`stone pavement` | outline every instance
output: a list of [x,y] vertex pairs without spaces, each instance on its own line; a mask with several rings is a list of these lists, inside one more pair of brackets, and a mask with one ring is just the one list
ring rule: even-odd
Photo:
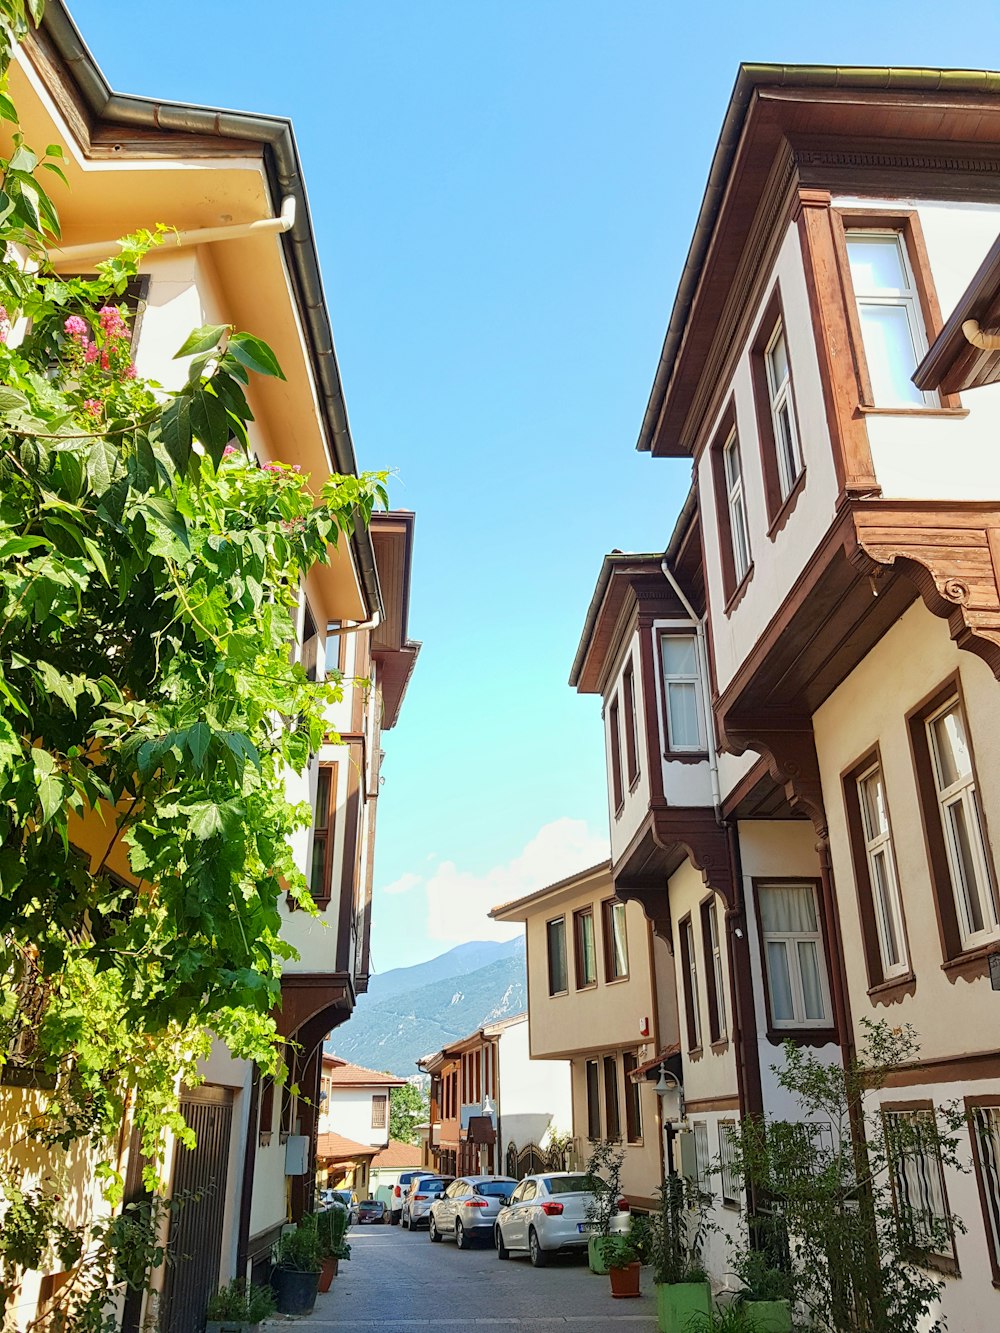
[[352,1227],[349,1234],[353,1259],[342,1264],[329,1293],[319,1296],[313,1315],[292,1321],[268,1322],[268,1330],[288,1329],[292,1322],[305,1333],[403,1333],[407,1330],[436,1329],[489,1333],[494,1329],[525,1329],[532,1333],[652,1333],[657,1328],[651,1272],[643,1269],[641,1298],[617,1301],[611,1297],[609,1279],[591,1274],[584,1258],[557,1257],[544,1269],[533,1269],[526,1257],[500,1262],[491,1248],[458,1251],[451,1240],[431,1245],[426,1230],[413,1233],[384,1226]]

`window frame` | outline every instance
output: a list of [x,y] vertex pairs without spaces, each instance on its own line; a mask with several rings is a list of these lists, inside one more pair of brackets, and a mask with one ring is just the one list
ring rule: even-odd
[[601,1056],[601,1066],[604,1100],[605,1138],[611,1142],[621,1142],[621,1100],[619,1092],[618,1061],[616,1052]]
[[[615,984],[629,979],[629,955],[626,910],[626,904],[615,896],[602,901],[601,906],[605,980],[606,984]],[[622,941],[625,966],[625,970],[619,974],[616,970],[616,960],[614,919],[618,908],[622,927]]]
[[[385,1129],[388,1125],[389,1103],[389,1093],[372,1094],[371,1104],[371,1129]],[[377,1107],[381,1107],[381,1120],[376,1113]]]
[[623,1075],[625,1091],[626,1142],[630,1145],[641,1144],[643,1140],[643,1132],[641,1098],[641,1085],[631,1077],[639,1063],[637,1051],[626,1050],[622,1052]]
[[720,1119],[717,1123],[719,1145],[720,1181],[720,1196],[722,1204],[725,1208],[740,1209],[741,1186],[733,1167],[733,1157],[736,1145],[737,1126],[735,1119]]
[[730,400],[721,417],[709,450],[718,530],[725,614],[731,614],[753,574],[754,564],[744,486],[743,495],[744,534],[746,541],[748,565],[742,573],[738,572],[735,557],[735,544],[729,500],[730,495],[724,454],[727,446],[734,440],[740,459],[741,478],[745,477],[740,450],[740,439],[734,401]]
[[689,912],[678,923],[678,935],[681,958],[682,988],[685,1005],[685,1017],[688,1052],[702,1052],[702,1034],[698,985],[696,946],[695,942],[692,916]]
[[[923,390],[924,405],[882,405],[875,404],[847,243],[847,233],[896,233],[912,286],[917,329],[925,352],[944,325],[918,212],[914,210],[871,210],[833,207],[832,213],[835,246],[841,271],[841,280],[861,411],[870,413],[907,414],[961,410],[961,401],[958,395]],[[916,350],[915,372],[923,353]]]
[[[566,938],[566,917],[564,913],[557,917],[549,919],[545,922],[546,938],[546,952],[549,993],[550,997],[569,994],[569,962]],[[561,926],[562,964],[563,979],[566,984],[560,989],[553,989],[553,976],[551,938],[551,929],[556,926]]]
[[[798,495],[805,485],[806,466],[798,417],[795,379],[788,333],[781,296],[780,285],[776,284],[760,319],[750,354],[750,365],[768,524],[768,538],[774,540],[794,506]],[[776,414],[781,405],[777,398],[788,404],[788,416],[798,468],[795,475],[785,481],[779,450],[779,432]],[[770,355],[779,334],[784,336],[787,366],[786,380],[775,393]]]
[[634,661],[630,653],[622,675],[622,701],[624,709],[626,764],[626,773],[630,792],[636,787],[640,774],[639,749],[637,739],[637,721],[635,699]]
[[[964,1098],[971,1150],[994,1286],[1000,1288],[1000,1095],[971,1095]],[[975,1117],[976,1111],[987,1111],[993,1113],[997,1120],[994,1173],[997,1181],[991,1186],[987,1179]]]
[[608,735],[610,751],[613,801],[615,816],[620,815],[624,807],[624,790],[621,757],[621,738],[619,702],[617,693],[612,700],[609,709],[609,718]]
[[[596,988],[598,979],[596,926],[593,904],[573,910],[573,935],[574,945],[575,987],[577,991]],[[589,917],[591,924],[591,935],[593,950],[593,976],[588,980],[581,980],[584,974],[583,962],[585,950],[583,938],[583,921]]]
[[[601,1084],[601,1073],[600,1062],[595,1056],[584,1061],[584,1080],[587,1104],[587,1127],[588,1139],[592,1142],[599,1141],[602,1137]],[[591,1071],[593,1071],[594,1081],[592,1087],[591,1080]]]
[[[766,1016],[768,1041],[777,1046],[788,1040],[804,1045],[836,1044],[838,1040],[832,997],[832,982],[826,941],[829,929],[823,904],[820,879],[807,876],[764,876],[751,879],[754,903],[754,912]],[[826,1013],[826,1022],[810,1020],[799,1023],[791,1023],[786,1020],[775,1021],[773,1014],[770,979],[767,963],[767,952],[761,905],[761,890],[772,887],[809,887],[813,890],[817,913],[819,953],[822,964],[822,987]]]
[[[962,711],[976,792],[980,791],[974,741],[959,675],[955,673],[906,715],[913,766],[916,780],[933,895],[945,970],[970,977],[986,974],[988,966],[986,954],[996,946],[996,936],[979,945],[967,945],[963,940],[944,826],[940,813],[939,793],[927,727],[928,721],[956,697]],[[996,867],[986,812],[980,802],[978,812],[987,869],[996,902]]]
[[[878,745],[869,750],[842,774],[842,787],[857,895],[859,915],[870,993],[906,986],[914,980],[904,907],[896,857],[885,771]],[[901,962],[887,971],[884,927],[879,925],[880,913],[871,861],[878,850],[884,850],[888,872],[891,879],[890,894],[893,898],[896,918],[894,924],[903,957]],[[883,835],[870,838],[867,831],[867,819],[861,785],[877,772],[881,775],[887,829]]]
[[[889,1177],[897,1223],[901,1229],[905,1227],[901,1207],[895,1163],[891,1144],[890,1117],[903,1116],[910,1118],[929,1114],[934,1121],[935,1133],[935,1151],[932,1156],[924,1152],[924,1161],[933,1164],[946,1215],[950,1217],[950,1209],[944,1165],[937,1140],[936,1109],[931,1099],[917,1099],[912,1101],[884,1102],[880,1105],[879,1110],[882,1120],[889,1171]],[[960,1273],[953,1227],[948,1223],[952,1249],[947,1254],[929,1250],[915,1249],[914,1262],[957,1277]],[[929,1177],[931,1173],[928,1169],[923,1173]]]
[[[322,911],[328,907],[333,897],[333,857],[336,835],[337,789],[339,764],[335,761],[320,761],[317,766],[317,787],[313,804],[312,839],[310,847],[310,893],[317,908]],[[313,870],[317,841],[324,843],[323,878],[324,891],[317,893],[312,886]],[[327,809],[327,823],[324,829],[318,828],[318,817],[322,780],[322,776],[327,771],[330,775]],[[294,907],[294,899],[289,898],[290,905]]]
[[[697,633],[689,627],[674,626],[658,628],[656,633],[661,706],[663,715],[663,757],[669,760],[685,762],[702,762],[708,755],[703,687],[702,666]],[[697,746],[683,746],[674,744],[670,727],[670,683],[694,685],[696,719],[699,740]],[[672,638],[690,639],[694,647],[695,667],[693,674],[667,673],[664,657],[664,642]]]
[[701,901],[700,908],[702,940],[707,992],[710,1042],[714,1047],[728,1041],[728,1029],[725,996],[725,971],[723,957],[722,937],[719,923],[718,896],[714,891]]

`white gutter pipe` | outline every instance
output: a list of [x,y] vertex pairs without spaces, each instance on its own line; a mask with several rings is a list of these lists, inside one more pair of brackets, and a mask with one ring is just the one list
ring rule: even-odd
[[[280,212],[277,216],[240,223],[164,233],[163,246],[181,248],[260,235],[279,234],[290,231],[294,224],[296,213],[296,198],[289,194],[283,199]],[[115,239],[62,248],[54,247],[49,252],[53,264],[84,263],[106,259],[121,248],[121,240]]]
[[986,333],[982,332],[978,321],[974,319],[968,319],[962,323],[962,331],[967,341],[978,349],[995,351],[1000,350],[1000,333]]
[[700,681],[702,685],[701,694],[706,735],[706,745],[709,761],[713,802],[717,817],[721,815],[721,792],[718,768],[718,761],[714,741],[714,719],[712,714],[708,687],[709,681],[708,660],[704,618],[699,618],[685,595],[664,556],[661,562],[661,570],[690,618],[695,630]]

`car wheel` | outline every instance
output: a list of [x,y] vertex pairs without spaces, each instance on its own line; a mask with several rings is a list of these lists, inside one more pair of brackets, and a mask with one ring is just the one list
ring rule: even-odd
[[396,1213],[392,1212],[389,1216],[389,1224],[394,1226],[398,1224],[399,1219]]
[[531,1262],[534,1267],[539,1268],[545,1266],[547,1262],[547,1257],[546,1253],[541,1246],[535,1229],[531,1228],[529,1235],[529,1253]]
[[502,1261],[510,1259],[510,1252],[504,1243],[501,1228],[497,1225],[495,1228],[495,1246],[498,1259]]
[[464,1227],[461,1220],[456,1220],[455,1227],[455,1235],[456,1245],[459,1250],[468,1248],[470,1243],[465,1234]]
[[428,1232],[430,1241],[436,1243],[441,1241],[442,1237],[436,1225],[434,1218],[431,1216],[429,1223]]

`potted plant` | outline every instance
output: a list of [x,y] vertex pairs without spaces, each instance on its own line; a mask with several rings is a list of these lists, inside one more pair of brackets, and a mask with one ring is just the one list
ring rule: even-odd
[[259,1333],[261,1322],[275,1311],[275,1301],[270,1288],[250,1285],[244,1279],[234,1279],[229,1285],[221,1289],[210,1299],[206,1314],[207,1321],[205,1333]]
[[350,1258],[351,1248],[345,1239],[349,1221],[348,1211],[343,1208],[330,1208],[316,1214],[316,1222],[321,1264],[319,1291],[324,1293],[329,1291],[333,1278],[338,1272],[339,1262]]
[[757,1333],[792,1333],[792,1306],[794,1298],[794,1278],[790,1271],[772,1266],[766,1254],[759,1250],[749,1250],[735,1255],[733,1270],[745,1287],[735,1299],[748,1311],[750,1327]]
[[711,1288],[701,1260],[701,1247],[707,1226],[702,1214],[704,1199],[694,1182],[673,1174],[659,1189],[661,1203],[656,1225],[656,1240],[654,1248],[654,1273],[659,1333],[683,1333],[696,1315],[711,1319]]
[[637,1250],[628,1235],[616,1234],[599,1239],[600,1257],[609,1272],[612,1296],[616,1298],[631,1298],[640,1296],[640,1275],[641,1267]]
[[621,1170],[625,1150],[620,1144],[608,1141],[600,1141],[594,1144],[586,1170],[591,1198],[586,1207],[586,1214],[591,1231],[588,1243],[588,1260],[591,1271],[604,1276],[609,1271],[601,1256],[601,1241],[611,1235],[612,1224],[620,1210],[621,1190]]
[[281,1236],[275,1250],[275,1272],[272,1280],[277,1298],[277,1311],[283,1314],[309,1314],[315,1305],[321,1268],[321,1258],[316,1219],[313,1215],[305,1215],[296,1227]]

